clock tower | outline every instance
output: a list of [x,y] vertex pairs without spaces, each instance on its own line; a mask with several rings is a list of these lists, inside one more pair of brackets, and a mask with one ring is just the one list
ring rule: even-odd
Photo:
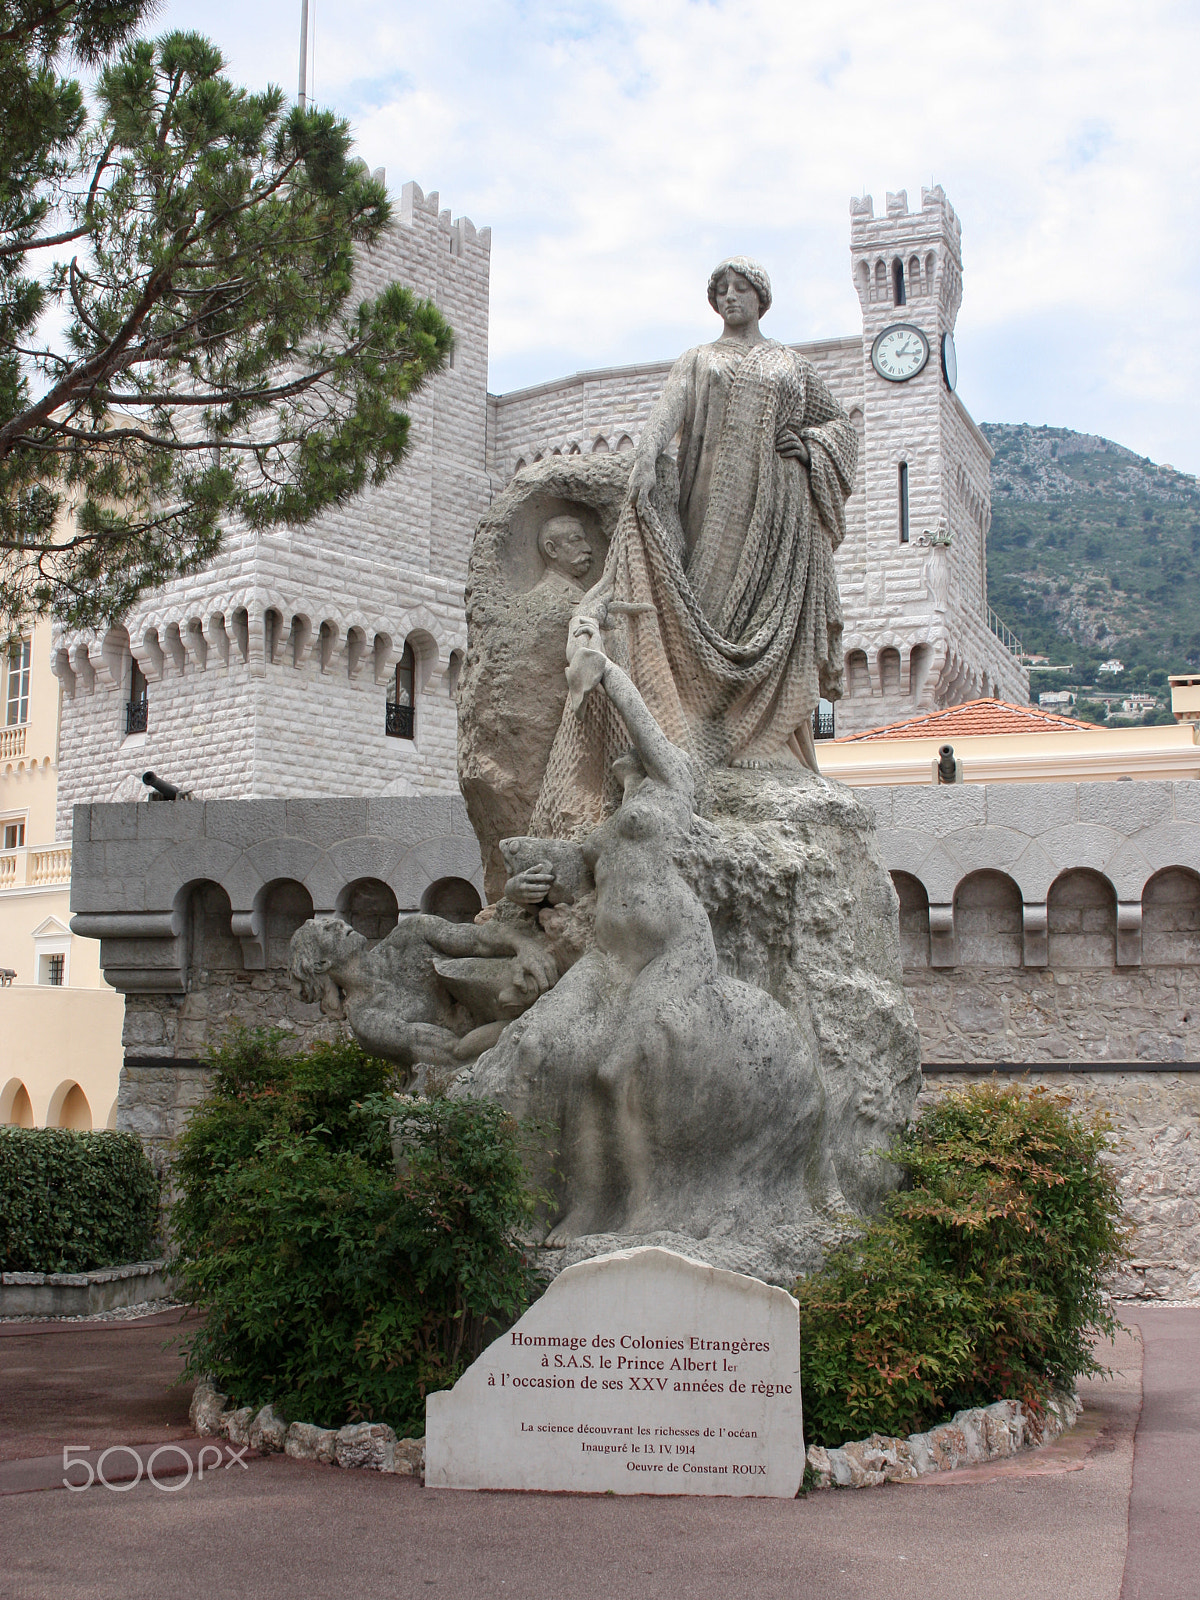
[[838,708],[838,732],[849,732],[989,694],[1023,702],[1028,694],[1025,676],[1011,649],[999,639],[986,599],[986,539],[990,513],[989,447],[958,397],[954,329],[962,294],[961,224],[940,186],[922,190],[921,209],[910,212],[906,192],[887,195],[884,216],[875,217],[871,197],[851,200],[851,268],[862,311],[860,518],[856,519],[856,546],[838,561],[846,604],[847,697]]

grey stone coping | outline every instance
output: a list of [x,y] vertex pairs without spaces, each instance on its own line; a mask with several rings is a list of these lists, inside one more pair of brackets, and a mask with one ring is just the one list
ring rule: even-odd
[[1141,1061],[1127,1062],[1099,1060],[1095,1061],[975,1062],[946,1063],[940,1062],[922,1063],[923,1076],[958,1074],[981,1075],[1068,1074],[1072,1075],[1144,1073],[1187,1073],[1200,1072],[1200,1061]]
[[163,1270],[166,1264],[165,1257],[151,1260],[94,1270],[84,1273],[0,1272],[0,1286],[47,1286],[88,1287],[94,1284],[107,1284],[150,1275]]

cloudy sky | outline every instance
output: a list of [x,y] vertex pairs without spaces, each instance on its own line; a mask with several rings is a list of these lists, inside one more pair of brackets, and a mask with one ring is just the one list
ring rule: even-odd
[[[848,196],[905,189],[916,207],[922,184],[940,181],[963,221],[965,285],[957,332],[961,396],[978,420],[1045,422],[1101,433],[1190,472],[1200,472],[1200,193],[1200,117],[1195,113],[1200,11],[1193,0],[1006,0],[863,0],[847,5],[788,0],[425,0],[312,0],[315,98],[350,118],[366,161],[385,168],[394,194],[410,176],[493,234],[491,387],[499,392],[587,367],[666,357],[715,332],[703,291],[710,266],[725,253],[753,253],[769,267],[777,296],[765,330],[788,341],[854,332],[861,324],[848,266]],[[300,0],[166,0],[156,25],[201,28],[220,44],[240,81],[296,89]]]

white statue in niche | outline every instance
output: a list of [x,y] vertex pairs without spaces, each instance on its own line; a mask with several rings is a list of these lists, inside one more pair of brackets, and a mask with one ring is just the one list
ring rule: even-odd
[[565,514],[551,517],[540,528],[537,540],[538,551],[544,561],[546,569],[534,592],[548,589],[573,597],[582,597],[584,583],[591,570],[594,553],[591,540],[578,517]]

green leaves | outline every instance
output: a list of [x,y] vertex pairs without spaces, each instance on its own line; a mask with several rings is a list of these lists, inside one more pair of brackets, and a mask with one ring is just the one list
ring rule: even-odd
[[[44,147],[22,182],[22,206],[3,210],[3,132],[0,141],[0,268],[10,276],[0,317],[0,607],[12,617],[51,610],[72,627],[117,619],[144,589],[210,562],[231,519],[257,530],[301,523],[388,477],[408,449],[409,420],[401,405],[448,358],[453,336],[436,307],[394,284],[372,299],[355,294],[356,253],[378,242],[391,216],[385,192],[352,157],[349,126],[330,113],[289,108],[280,89],[251,94],[227,80],[218,48],[198,34],[179,32],[126,44],[99,74],[95,128],[85,128],[77,87],[38,123]],[[68,242],[71,252],[30,280],[17,271],[39,239]],[[67,317],[66,337],[55,347],[31,342],[33,325],[47,304]],[[0,39],[0,65],[22,60],[19,47]],[[51,202],[69,226],[48,235]]]
[[180,1194],[171,1215],[180,1273],[190,1295],[208,1314],[189,1352],[189,1371],[212,1373],[220,1388],[246,1403],[275,1402],[289,1417],[335,1426],[361,1418],[388,1421],[400,1431],[423,1428],[425,1394],[453,1383],[487,1340],[514,1321],[541,1288],[521,1242],[537,1201],[526,1176],[521,1130],[498,1106],[476,1101],[418,1100],[388,1092],[388,1065],[365,1056],[356,1044],[335,1043],[287,1056],[282,1034],[240,1034],[217,1055],[214,1090],[194,1115],[181,1142],[173,1172]]
[[77,1272],[146,1260],[153,1252],[158,1220],[159,1181],[135,1134],[105,1131],[84,1133],[61,1130],[0,1127],[0,1271]]
[[1126,1252],[1127,1236],[1114,1179],[1105,1159],[1111,1137],[1104,1121],[1074,1115],[1065,1096],[986,1084],[942,1097],[889,1152],[905,1174],[905,1186],[888,1200],[885,1216],[831,1256],[822,1272],[798,1283],[806,1425],[813,1440],[832,1445],[876,1431],[895,1435],[920,1430],[963,1408],[1003,1398],[1020,1398],[1036,1408],[1052,1389],[1097,1369],[1091,1346],[1093,1333],[1116,1327],[1103,1290],[1106,1280]]

